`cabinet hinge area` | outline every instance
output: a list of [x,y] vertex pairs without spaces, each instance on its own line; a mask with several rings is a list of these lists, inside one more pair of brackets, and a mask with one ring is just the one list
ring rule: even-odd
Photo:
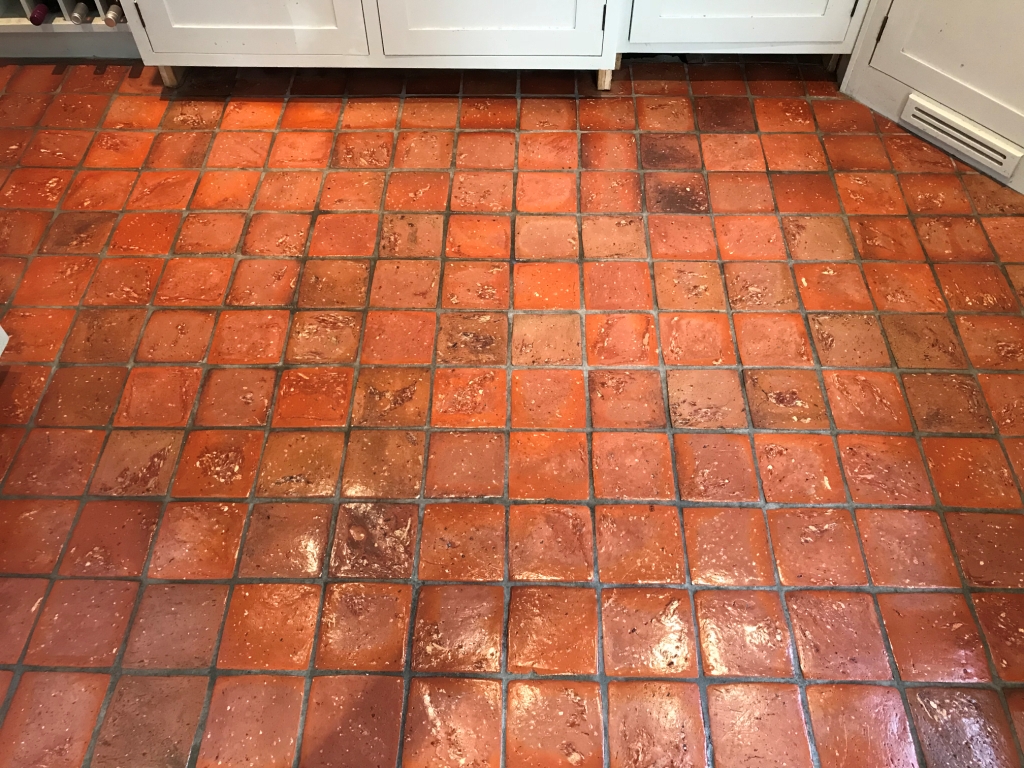
[[876,45],[881,39],[883,35],[887,25],[889,18],[888,14],[883,20],[876,38]]
[[136,1],[134,4],[136,12],[139,18],[141,24],[144,29],[146,28],[146,24],[139,4]]

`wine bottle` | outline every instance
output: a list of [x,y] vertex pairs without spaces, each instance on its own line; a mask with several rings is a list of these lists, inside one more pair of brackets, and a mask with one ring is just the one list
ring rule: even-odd
[[104,23],[109,27],[114,27],[125,20],[124,14],[120,4],[114,3],[109,6],[107,11],[104,16]]
[[41,26],[46,20],[51,13],[62,16],[62,10],[56,0],[45,0],[47,1],[37,3],[33,8],[29,16],[29,21],[35,26]]
[[89,20],[90,14],[89,6],[84,2],[78,2],[74,7],[70,17],[71,22],[77,25],[81,25]]

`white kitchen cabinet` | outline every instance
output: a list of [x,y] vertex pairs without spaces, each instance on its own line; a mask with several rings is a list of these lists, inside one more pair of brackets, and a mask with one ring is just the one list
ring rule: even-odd
[[263,56],[330,53],[365,55],[369,54],[361,0],[185,0],[136,0],[135,5],[153,53],[249,54]]
[[847,39],[858,0],[634,0],[629,37],[630,43],[666,45],[674,50],[696,46],[703,50],[729,51],[735,44],[744,47],[755,45],[768,46],[841,44]]
[[377,0],[385,55],[543,56],[552,54],[590,56],[602,54],[605,0],[449,0]]

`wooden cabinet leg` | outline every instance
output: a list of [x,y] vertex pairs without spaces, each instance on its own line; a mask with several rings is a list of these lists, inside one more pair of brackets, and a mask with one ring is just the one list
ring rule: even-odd
[[600,91],[607,91],[611,89],[612,79],[614,71],[621,67],[622,54],[616,54],[615,69],[598,70],[597,75],[597,89]]
[[158,70],[164,87],[171,89],[177,88],[183,82],[185,69],[183,67],[169,66],[158,66]]

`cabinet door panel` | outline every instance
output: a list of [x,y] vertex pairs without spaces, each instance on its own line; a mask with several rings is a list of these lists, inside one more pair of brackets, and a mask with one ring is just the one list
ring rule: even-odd
[[154,51],[169,53],[226,53],[271,55],[294,54],[346,54],[367,55],[368,51],[361,0],[259,0],[255,2],[239,0],[137,0]]
[[720,43],[724,46],[733,43],[837,43],[843,41],[850,26],[855,0],[717,0],[634,0],[630,41],[644,43]]
[[600,55],[602,51],[604,0],[457,0],[378,0],[385,55],[470,55],[477,56],[500,55]]

